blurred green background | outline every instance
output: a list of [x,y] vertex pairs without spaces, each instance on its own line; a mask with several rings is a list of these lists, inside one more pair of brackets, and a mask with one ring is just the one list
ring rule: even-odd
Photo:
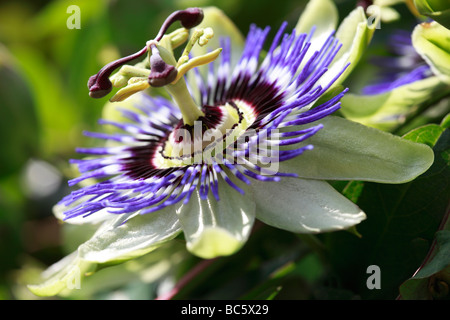
[[[286,0],[275,2],[271,0],[197,0],[165,0],[57,1],[2,1],[0,5],[0,244],[0,299],[37,299],[22,285],[38,272],[73,251],[83,236],[59,224],[52,214],[52,207],[60,198],[68,193],[67,180],[75,174],[68,164],[69,159],[77,156],[73,150],[78,146],[86,146],[94,142],[82,136],[82,130],[96,130],[97,120],[101,115],[104,99],[94,100],[89,97],[86,84],[89,77],[111,60],[134,52],[141,48],[146,41],[154,37],[164,19],[173,11],[192,6],[217,6],[227,14],[245,35],[251,22],[261,26],[271,25],[274,30],[285,20],[293,28],[307,0]],[[81,12],[81,29],[67,29],[66,22],[72,13],[67,13],[68,5],[79,5]],[[317,260],[304,260],[299,270],[309,270],[306,274],[313,278],[319,270]],[[298,241],[296,236],[271,230],[281,245]],[[356,1],[343,1],[336,1],[343,18],[355,5]],[[133,290],[132,298],[152,298],[149,290],[136,285]],[[257,271],[248,278],[265,275],[273,266],[269,265],[254,267]],[[79,293],[81,298],[109,298],[108,294],[98,295],[91,293]],[[303,298],[308,295],[298,290],[292,297]],[[234,276],[236,287],[241,277],[237,270]],[[195,263],[195,259],[189,256],[187,265]],[[297,250],[288,251],[288,255],[301,252]],[[411,25],[409,20],[403,20],[403,25]],[[226,290],[233,292],[232,282]],[[276,251],[275,247],[260,254]],[[196,297],[206,297],[200,293]]]

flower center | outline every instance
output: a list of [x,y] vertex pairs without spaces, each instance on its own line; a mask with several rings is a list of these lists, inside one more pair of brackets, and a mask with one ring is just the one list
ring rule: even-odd
[[238,100],[234,100],[218,106],[205,106],[201,109],[204,115],[198,118],[193,125],[186,125],[182,120],[166,139],[162,141],[153,158],[153,165],[158,168],[168,168],[203,163],[209,163],[220,162],[222,157],[233,156],[225,154],[227,147],[235,143],[256,119],[253,107],[244,101]]

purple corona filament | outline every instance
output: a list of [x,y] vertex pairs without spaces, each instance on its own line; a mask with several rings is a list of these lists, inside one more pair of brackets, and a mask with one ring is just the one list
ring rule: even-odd
[[371,95],[384,93],[404,85],[412,83],[426,78],[432,75],[431,69],[413,47],[410,33],[402,30],[396,30],[388,40],[388,49],[390,56],[384,57],[374,57],[372,60],[374,65],[379,67],[380,71],[376,82],[363,88],[362,93],[364,94]]

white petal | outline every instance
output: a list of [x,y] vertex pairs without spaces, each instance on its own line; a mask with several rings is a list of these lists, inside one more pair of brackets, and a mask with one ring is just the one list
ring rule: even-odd
[[30,290],[38,296],[53,296],[66,289],[73,289],[77,287],[84,274],[95,272],[98,264],[119,262],[141,256],[151,251],[165,242],[173,238],[182,231],[175,213],[175,208],[171,207],[151,214],[137,216],[126,222],[126,217],[122,215],[113,215],[116,219],[111,219],[103,223],[91,239],[80,245],[76,251],[50,267],[42,274],[42,283],[28,286]]
[[42,283],[27,285],[30,291],[39,296],[52,296],[56,295],[62,291],[68,289],[73,289],[78,288],[80,276],[93,270],[93,266],[89,263],[87,263],[79,259],[77,252],[74,252],[52,265],[42,273]]
[[188,204],[182,206],[177,212],[186,238],[188,250],[200,257],[208,259],[220,256],[224,256],[232,254],[241,248],[248,238],[254,221],[255,211],[255,204],[248,191],[244,196],[232,188],[223,180],[219,180],[219,195],[220,199],[218,202],[210,192],[206,200],[201,200],[198,188],[194,191]]
[[359,180],[386,183],[402,183],[410,181],[426,171],[434,161],[434,155],[432,149],[423,144],[415,143],[394,135],[342,118],[334,116],[329,116],[307,126],[316,125],[320,122],[325,127],[303,143],[312,144],[314,148],[293,159],[281,162],[279,168],[279,172],[295,173],[302,178],[322,180]]
[[[331,32],[335,30],[339,19],[338,15],[338,11],[333,1],[329,0],[311,0],[307,4],[300,17],[295,28],[297,34],[304,33],[309,33],[314,26],[315,30],[312,43],[316,41],[316,37],[323,35],[328,38]],[[323,45],[323,42],[319,43]]]
[[[361,6],[358,6],[344,18],[337,31],[336,36],[343,45],[337,54],[330,67],[330,70],[338,71],[344,69],[342,68],[350,62],[350,65],[339,78],[330,88],[330,90],[343,82],[351,72],[357,65],[361,57],[364,53],[372,38],[376,27],[376,22],[372,25],[369,26],[368,22],[369,22]],[[320,79],[319,83],[327,84],[329,79]],[[326,73],[328,74],[334,74],[334,72]]]
[[327,183],[322,181],[293,178],[287,178],[277,182],[270,182],[252,181],[252,187],[257,208],[256,215],[258,219],[269,225],[282,229],[298,233],[314,233],[345,229],[360,223],[367,216],[356,205],[339,193]]
[[[203,20],[195,29],[200,28],[212,28],[214,32],[214,37],[208,41],[208,44],[204,46],[194,45],[190,54],[194,57],[198,57],[216,49],[220,47],[220,38],[230,38],[232,43],[231,50],[232,50],[231,59],[231,66],[235,66],[239,60],[245,43],[245,38],[239,29],[225,13],[220,9],[213,6],[203,8],[204,16]],[[197,85],[194,76],[194,72],[190,72],[187,74],[190,87],[196,92]],[[209,65],[202,66],[198,67],[205,80],[207,79],[206,75],[208,74]],[[221,57],[219,57],[217,61],[220,61]],[[217,68],[218,63],[216,63]],[[192,33],[194,29],[191,32]]]
[[126,260],[146,254],[156,248],[163,243],[172,239],[182,231],[175,211],[176,207],[167,207],[159,211],[142,215],[138,215],[125,222],[123,216],[119,215],[114,219],[106,221],[97,231],[93,237],[79,247],[80,258],[92,262],[101,263]]

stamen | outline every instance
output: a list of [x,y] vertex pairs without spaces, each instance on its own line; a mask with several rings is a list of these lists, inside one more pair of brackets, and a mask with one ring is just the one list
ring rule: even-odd
[[178,74],[176,78],[172,83],[174,84],[186,74],[190,70],[196,67],[203,65],[208,64],[216,60],[222,50],[221,47],[215,50],[201,56],[195,57],[190,59],[189,54],[196,43],[201,46],[203,46],[207,44],[209,40],[213,38],[214,32],[212,28],[207,28],[203,29],[201,28],[195,30],[192,35],[183,52],[177,63],[176,67],[178,70]]
[[139,78],[133,77],[128,81],[128,85],[124,88],[120,89],[110,100],[111,102],[115,102],[122,101],[134,94],[138,92],[142,91],[148,88],[150,85],[146,78]]
[[[146,45],[143,49],[134,54],[122,58],[112,62],[103,67],[98,73],[90,77],[88,81],[89,95],[93,98],[102,98],[112,91],[113,85],[109,78],[114,70],[131,61],[141,56],[147,52],[150,47]],[[156,42],[160,41],[168,29],[174,22],[179,20],[184,28],[189,29],[194,27],[201,23],[204,17],[203,12],[200,8],[189,8],[185,10],[180,10],[173,13],[166,19],[154,41]],[[155,85],[153,86],[161,86],[160,83],[165,83],[165,81],[157,80],[163,77],[167,79],[168,74],[165,72],[169,72],[170,76],[173,77],[172,82],[176,75],[173,75],[173,70],[169,70],[160,63],[158,57],[155,57],[155,62],[156,72],[152,77],[152,81]],[[175,42],[182,39],[182,37]]]
[[178,61],[177,66],[177,68],[182,64],[188,61],[189,59],[189,54],[196,42],[197,44],[197,41],[199,45],[202,46],[206,45],[210,39],[214,36],[214,32],[211,28],[207,28],[205,29],[196,29],[193,33],[182,54]]
[[150,74],[150,70],[145,68],[129,65],[124,65],[119,71],[111,77],[110,78],[111,82],[114,87],[122,87],[126,85],[131,78],[139,77],[143,77],[147,78]]
[[219,48],[207,54],[191,59],[186,62],[182,63],[178,68],[178,74],[174,80],[173,83],[175,83],[182,77],[190,70],[196,67],[210,63],[217,59],[222,50],[223,49]]

